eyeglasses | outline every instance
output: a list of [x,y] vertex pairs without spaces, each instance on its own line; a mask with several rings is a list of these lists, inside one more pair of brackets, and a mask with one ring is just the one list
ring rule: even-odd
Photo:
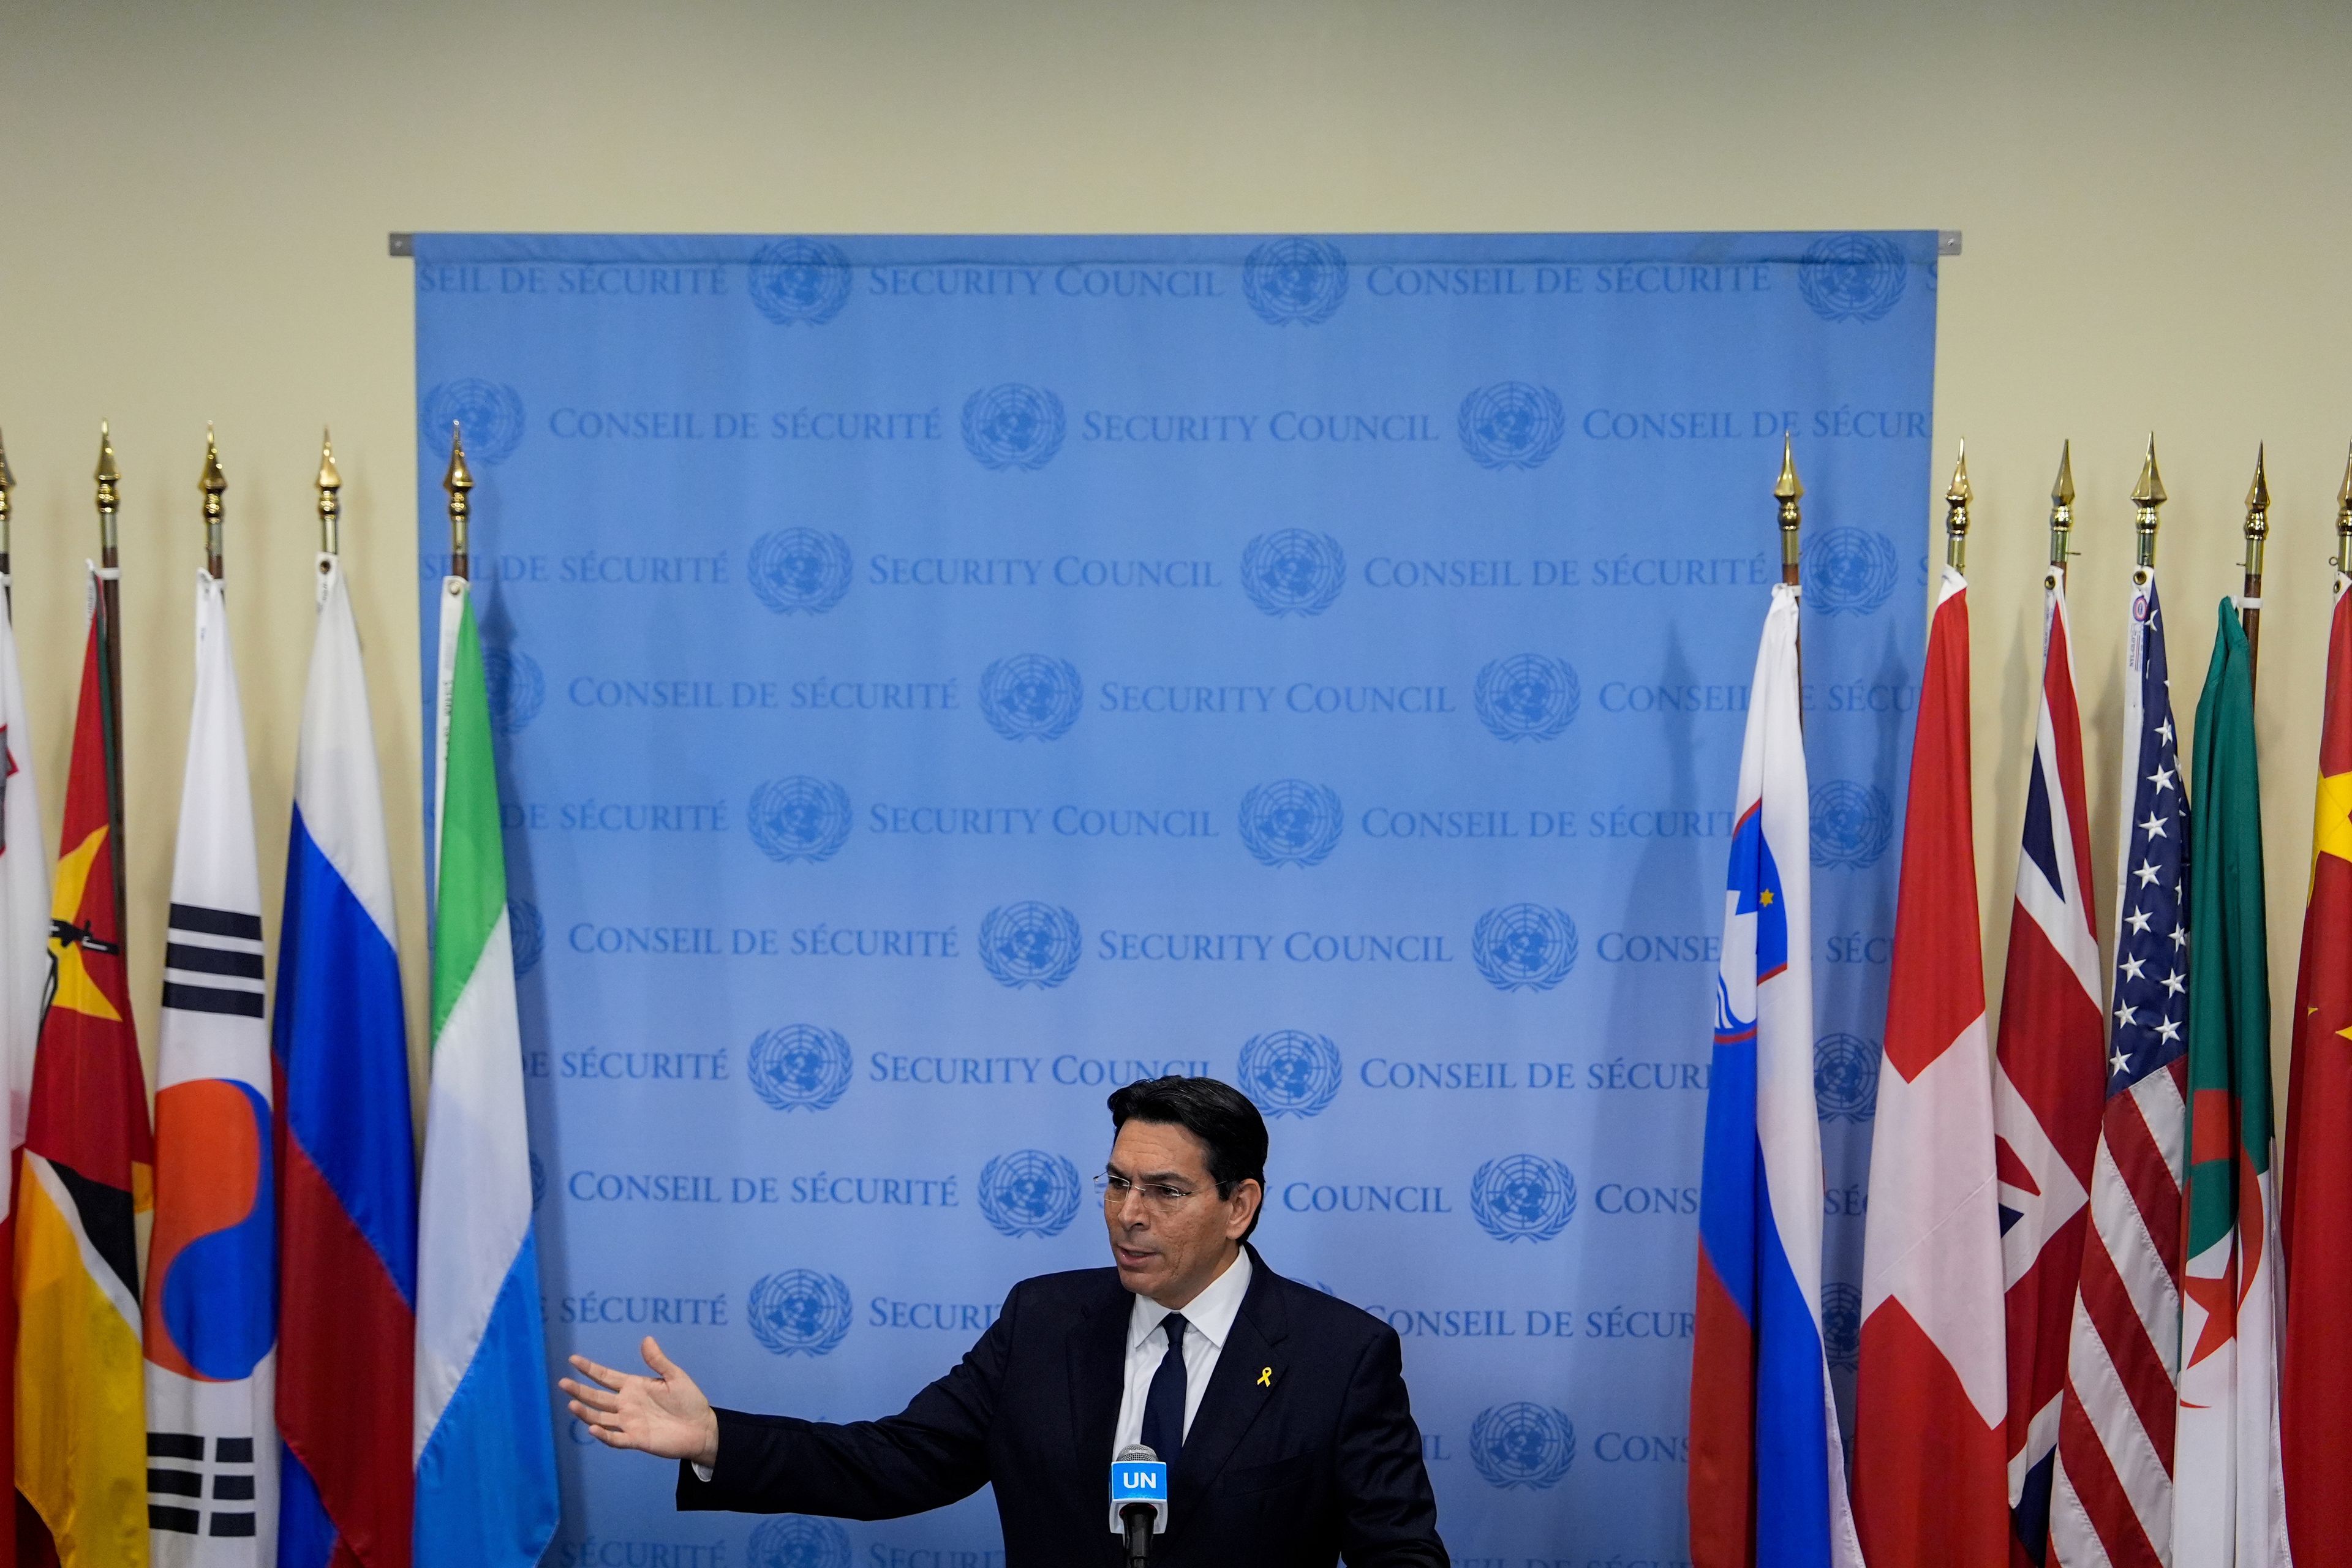
[[1116,1206],[1130,1193],[1139,1194],[1149,1206],[1160,1211],[1173,1210],[1196,1194],[1195,1190],[1166,1183],[1134,1183],[1125,1176],[1108,1173],[1100,1173],[1094,1177],[1094,1183],[1106,1206]]

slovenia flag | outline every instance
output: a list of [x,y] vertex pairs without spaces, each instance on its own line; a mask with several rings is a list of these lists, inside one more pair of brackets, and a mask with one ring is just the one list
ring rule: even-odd
[[1801,724],[1797,591],[1774,587],[1751,689],[1728,876],[1703,1164],[1689,1480],[1692,1561],[1701,1568],[1859,1568],[1862,1561],[1849,1501],[1820,1319],[1823,1181],[1812,1063],[1809,796]]

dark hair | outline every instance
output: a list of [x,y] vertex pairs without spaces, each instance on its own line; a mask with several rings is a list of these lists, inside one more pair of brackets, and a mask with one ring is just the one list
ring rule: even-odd
[[1264,1187],[1269,1133],[1258,1109],[1234,1087],[1212,1078],[1171,1075],[1138,1080],[1116,1090],[1107,1100],[1116,1131],[1129,1120],[1183,1127],[1205,1145],[1207,1169],[1222,1197],[1229,1197],[1239,1182],[1252,1179]]

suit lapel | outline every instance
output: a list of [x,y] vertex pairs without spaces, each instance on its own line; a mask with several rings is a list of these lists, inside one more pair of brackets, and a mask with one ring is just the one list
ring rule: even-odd
[[1181,1529],[1261,1413],[1281,1394],[1283,1361],[1276,1347],[1286,1335],[1286,1319],[1273,1288],[1277,1279],[1251,1249],[1255,1274],[1181,1451],[1171,1477],[1171,1533]]
[[1123,1394],[1126,1340],[1134,1298],[1112,1276],[1111,1286],[1069,1331],[1068,1347],[1072,1426],[1081,1474],[1103,1470],[1111,1463],[1120,1400]]

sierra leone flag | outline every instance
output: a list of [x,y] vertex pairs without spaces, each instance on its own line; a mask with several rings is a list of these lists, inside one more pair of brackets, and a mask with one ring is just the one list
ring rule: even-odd
[[415,1562],[418,1568],[530,1568],[547,1546],[558,1517],[558,1495],[534,1236],[522,1069],[496,782],[481,651],[466,580],[446,578],[441,600],[436,753],[437,805],[432,967],[432,1061],[419,1218],[416,1356]]

